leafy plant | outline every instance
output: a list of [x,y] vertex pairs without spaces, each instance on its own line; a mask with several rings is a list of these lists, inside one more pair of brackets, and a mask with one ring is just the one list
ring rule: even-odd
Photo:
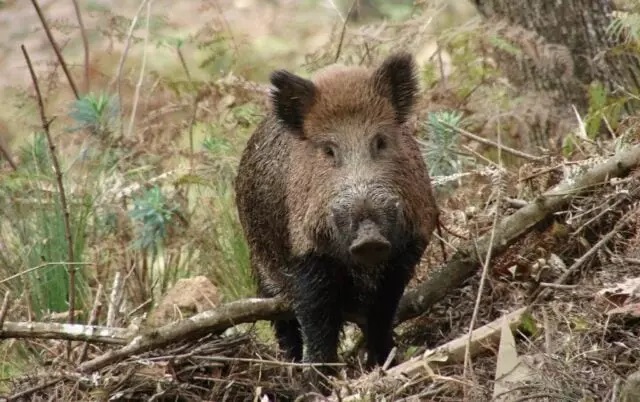
[[627,96],[617,98],[609,97],[606,90],[601,82],[595,81],[589,88],[589,110],[585,121],[587,136],[591,139],[595,139],[598,134],[602,124],[605,118],[611,129],[615,130],[617,128],[624,105],[632,98]]
[[424,148],[423,154],[431,175],[437,176],[442,175],[449,175],[460,172],[461,168],[461,163],[456,150],[459,134],[453,127],[458,127],[462,119],[461,113],[454,111],[442,111],[438,112],[429,113],[426,122],[422,124],[423,131],[427,133],[428,141],[421,141]]
[[154,255],[157,254],[159,246],[165,239],[169,228],[173,222],[173,219],[178,210],[176,206],[170,204],[158,186],[155,186],[145,192],[139,197],[134,199],[134,206],[130,214],[131,219],[139,223],[139,228],[137,237],[133,243],[134,247],[151,250]]
[[103,137],[115,131],[117,125],[119,120],[119,104],[116,96],[110,96],[102,92],[98,94],[92,93],[85,95],[73,103],[71,112],[69,114],[79,125],[70,129],[72,131],[88,128],[89,132],[99,137]]

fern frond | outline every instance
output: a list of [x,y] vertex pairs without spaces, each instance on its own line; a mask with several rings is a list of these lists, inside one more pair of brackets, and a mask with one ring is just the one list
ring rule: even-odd
[[459,136],[458,132],[452,127],[458,127],[462,119],[462,114],[456,111],[441,111],[429,113],[426,122],[422,124],[422,128],[426,133],[427,141],[420,141],[423,148],[423,156],[429,169],[430,175],[439,176],[447,176],[460,172],[460,161],[456,149]]

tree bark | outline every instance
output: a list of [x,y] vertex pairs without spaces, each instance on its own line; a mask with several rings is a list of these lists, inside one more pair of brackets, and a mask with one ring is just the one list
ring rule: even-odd
[[[640,88],[640,60],[638,56],[618,46],[623,42],[621,38],[612,36],[607,30],[613,19],[612,13],[614,6],[612,0],[574,0],[552,1],[502,0],[471,0],[479,12],[489,23],[494,23],[495,34],[519,50],[516,54],[512,51],[495,46],[494,56],[499,67],[516,87],[549,95],[559,109],[558,115],[573,116],[571,105],[573,104],[581,115],[587,114],[589,105],[588,92],[590,84],[595,81],[601,82],[608,94],[624,95],[624,91],[634,91]],[[627,113],[637,109],[638,101],[630,101],[625,106]]]

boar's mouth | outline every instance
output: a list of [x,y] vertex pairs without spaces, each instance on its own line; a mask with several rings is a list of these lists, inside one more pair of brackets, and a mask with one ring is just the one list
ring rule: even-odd
[[386,261],[390,254],[391,250],[391,244],[381,233],[377,225],[372,220],[366,220],[361,222],[358,228],[357,233],[355,238],[349,247],[349,251],[353,259],[358,263],[368,266],[375,265]]

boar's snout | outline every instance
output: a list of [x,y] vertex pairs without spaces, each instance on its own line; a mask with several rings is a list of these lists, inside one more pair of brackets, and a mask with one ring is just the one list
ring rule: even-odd
[[402,203],[399,197],[387,188],[379,185],[346,186],[331,205],[330,214],[331,226],[336,229],[337,240],[342,244],[351,259],[360,264],[369,266],[384,262],[390,255],[396,237],[402,225]]
[[377,225],[370,220],[364,220],[359,226],[356,237],[349,247],[349,251],[354,259],[358,262],[367,265],[373,265],[381,262],[387,259],[390,253],[391,247],[390,243],[381,233]]

